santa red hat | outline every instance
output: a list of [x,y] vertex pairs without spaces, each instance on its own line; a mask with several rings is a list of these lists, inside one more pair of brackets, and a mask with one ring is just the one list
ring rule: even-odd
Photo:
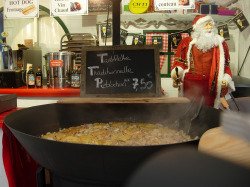
[[214,24],[214,21],[211,16],[207,15],[203,15],[205,14],[201,15],[197,15],[194,19],[192,23],[193,27],[193,31],[194,30],[203,23],[208,21],[212,21]]

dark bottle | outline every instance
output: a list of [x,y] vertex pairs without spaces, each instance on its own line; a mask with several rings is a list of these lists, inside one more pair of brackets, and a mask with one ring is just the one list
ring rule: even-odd
[[71,87],[75,88],[79,88],[80,86],[80,70],[76,67],[78,66],[75,66],[71,74]]
[[27,87],[30,88],[34,88],[35,86],[35,74],[33,70],[33,68],[34,67],[30,66],[28,71],[27,74],[27,80],[26,78],[27,83]]
[[40,67],[38,67],[36,74],[35,80],[36,86],[37,88],[41,88],[42,86],[42,72]]
[[50,84],[50,70],[47,70],[47,82],[46,80],[47,87],[48,87],[52,86]]
[[21,67],[21,71],[22,85],[25,86],[26,84],[26,77],[27,79],[26,75],[26,71],[23,66],[22,64]]

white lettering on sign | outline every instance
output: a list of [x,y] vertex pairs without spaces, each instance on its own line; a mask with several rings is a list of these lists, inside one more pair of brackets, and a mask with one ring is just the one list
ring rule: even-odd
[[108,54],[106,53],[101,53],[103,54],[98,54],[96,55],[100,58],[100,62],[102,63],[106,63],[119,62],[127,61],[131,61],[130,57],[128,56],[123,55],[125,54],[116,55],[112,55],[108,57],[107,58]]
[[99,56],[102,64],[104,61],[104,56],[108,56],[108,54],[107,53],[103,53],[101,54],[97,54],[98,58]]
[[100,88],[100,86],[103,82],[104,81],[100,78],[97,78],[95,79],[96,83],[96,88]]
[[131,78],[125,78],[121,81],[120,82],[116,80],[105,80],[99,77],[94,79],[96,83],[96,88],[106,89],[109,88],[113,88],[126,87],[132,85],[133,88],[136,92],[140,90],[150,90],[153,86],[153,85],[152,81],[147,81],[143,78],[139,79],[138,78],[134,78],[130,79]]
[[133,81],[132,86],[133,84],[133,89],[136,91],[138,91],[138,89],[143,90],[147,89],[150,90],[153,86],[153,85],[152,81],[145,81],[144,77],[143,79],[142,77],[140,80],[138,78],[134,78],[132,79]]
[[86,67],[90,70],[90,76],[103,76],[108,75],[123,74],[132,74],[134,73],[131,68],[130,68],[127,66],[125,66],[121,69],[114,69],[110,68],[112,69],[108,68],[110,67],[104,68],[100,70],[100,67],[98,66],[88,66],[90,67]]
[[91,66],[87,68],[90,70],[90,75],[93,76],[94,74],[94,69],[99,69],[99,66]]
[[127,87],[127,82],[131,81],[129,80],[131,79],[124,79],[123,82],[121,82],[110,80],[104,80],[101,78],[95,78],[96,86],[96,88],[102,88],[100,89],[111,88],[126,87]]

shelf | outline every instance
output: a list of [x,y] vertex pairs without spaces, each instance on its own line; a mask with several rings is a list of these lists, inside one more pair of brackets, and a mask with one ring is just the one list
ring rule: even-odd
[[15,88],[1,88],[0,90],[0,94],[15,94],[19,97],[79,97],[80,95],[80,88],[49,88],[45,87],[41,88],[28,88],[24,86],[25,87]]
[[[127,12],[121,14],[121,26],[127,29],[132,26],[133,27],[140,29],[145,29],[151,26],[153,26],[157,29],[161,27],[165,28],[176,29],[182,29],[187,28],[192,26],[192,24],[191,23],[196,15],[200,15],[197,13],[188,13],[186,14],[172,13],[156,12],[140,14],[134,14]],[[219,25],[223,23],[225,23],[232,19],[235,16],[224,16],[215,14],[211,14],[209,15],[213,18],[217,25]],[[104,14],[95,15],[97,16],[97,23],[105,23],[108,16]],[[229,26],[233,29],[235,28],[235,24],[231,21]],[[110,23],[112,19],[112,17],[111,16],[110,19]]]

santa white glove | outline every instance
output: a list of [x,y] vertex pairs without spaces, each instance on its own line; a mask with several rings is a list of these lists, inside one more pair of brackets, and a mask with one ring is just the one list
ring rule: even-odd
[[225,73],[221,82],[221,88],[224,89],[222,88],[227,88],[229,86],[229,82],[233,81],[232,80],[232,77],[230,75],[226,74]]

